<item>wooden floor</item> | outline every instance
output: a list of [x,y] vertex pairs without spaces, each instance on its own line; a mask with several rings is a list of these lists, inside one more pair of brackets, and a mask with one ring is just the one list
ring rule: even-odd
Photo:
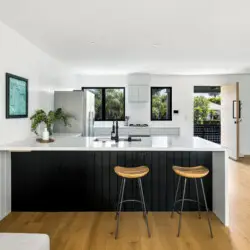
[[200,221],[195,213],[185,213],[183,216],[183,225],[180,238],[176,238],[178,219],[176,214],[172,220],[169,213],[149,213],[149,222],[152,234],[151,240],[148,238],[146,228],[141,213],[123,213],[121,217],[120,231],[118,240],[114,240],[114,236],[115,222],[113,213],[12,213],[0,223],[0,232],[15,232],[38,233],[45,233],[49,235],[51,239],[51,249],[54,250],[123,250],[178,250],[195,249],[210,250],[228,250],[235,249],[244,250],[250,249],[250,158],[238,163],[230,161],[229,172],[230,202],[230,228],[228,229],[223,226],[215,216],[212,217],[212,224],[215,238],[211,240],[205,214]]

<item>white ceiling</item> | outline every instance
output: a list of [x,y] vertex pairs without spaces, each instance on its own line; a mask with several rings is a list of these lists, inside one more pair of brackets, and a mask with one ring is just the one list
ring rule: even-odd
[[250,0],[133,0],[41,0],[0,0],[0,19],[43,50],[73,67],[79,73],[98,74],[124,74],[134,72],[145,72],[159,74],[206,74],[229,73],[243,73],[250,72]]

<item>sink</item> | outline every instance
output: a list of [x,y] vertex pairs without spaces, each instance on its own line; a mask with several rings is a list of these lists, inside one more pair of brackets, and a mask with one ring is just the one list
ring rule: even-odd
[[[135,142],[137,142],[141,141],[141,138],[129,138],[131,139],[127,138],[119,138],[119,141]],[[92,141],[97,142],[101,142],[105,143],[106,142],[114,142],[116,141],[109,139],[111,138],[96,138]]]

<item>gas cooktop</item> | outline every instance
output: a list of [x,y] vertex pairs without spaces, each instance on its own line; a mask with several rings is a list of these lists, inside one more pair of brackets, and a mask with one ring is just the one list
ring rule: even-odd
[[129,126],[134,127],[148,127],[148,124],[129,124]]

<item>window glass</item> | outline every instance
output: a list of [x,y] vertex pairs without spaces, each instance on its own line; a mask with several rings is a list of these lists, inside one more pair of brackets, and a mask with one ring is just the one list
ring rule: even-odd
[[125,120],[125,88],[85,88],[91,91],[95,94],[95,120],[98,121],[119,120]]
[[171,88],[169,87],[151,87],[151,120],[172,120],[172,115],[171,98],[172,100],[171,93]]
[[113,120],[117,119],[120,120],[124,120],[125,111],[124,102],[124,89],[110,89],[106,88],[105,91],[105,116],[106,120]]

